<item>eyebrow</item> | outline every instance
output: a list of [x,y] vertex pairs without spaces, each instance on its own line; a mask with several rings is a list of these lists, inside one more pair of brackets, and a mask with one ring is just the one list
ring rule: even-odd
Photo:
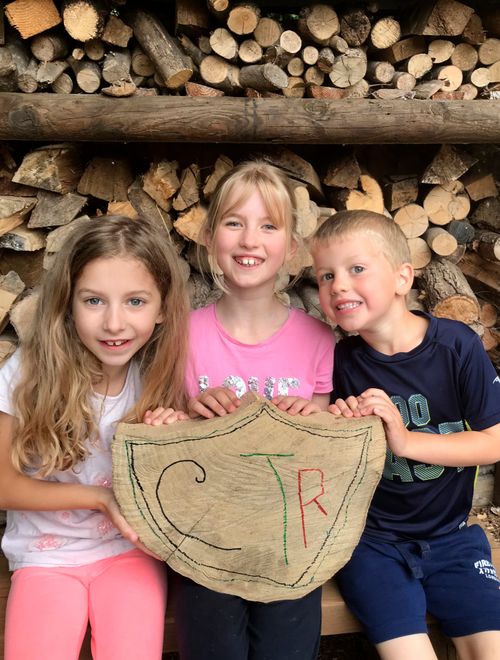
[[[102,296],[104,293],[97,290],[83,288],[81,289],[76,289],[75,293],[86,295]],[[125,297],[143,296],[147,296],[151,295],[151,291],[145,290],[137,290],[135,291],[130,291],[125,293]]]

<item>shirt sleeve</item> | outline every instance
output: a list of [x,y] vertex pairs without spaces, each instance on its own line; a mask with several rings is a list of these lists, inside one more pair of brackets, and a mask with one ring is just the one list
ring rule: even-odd
[[20,352],[16,351],[0,368],[0,411],[11,415],[15,414],[12,398],[13,391],[17,381],[17,376],[19,372],[20,360]]
[[460,379],[460,385],[462,397],[462,405],[465,412],[464,417],[473,430],[483,430],[500,423],[500,378],[483,347],[479,338],[474,332],[467,345],[461,360]]
[[334,359],[335,337],[333,332],[330,327],[323,323],[318,334],[318,364],[316,382],[314,389],[314,393],[319,394],[327,394],[331,392],[333,388],[333,367]]

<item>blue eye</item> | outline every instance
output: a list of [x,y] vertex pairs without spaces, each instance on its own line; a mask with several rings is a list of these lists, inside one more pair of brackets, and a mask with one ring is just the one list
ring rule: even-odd
[[268,231],[272,231],[277,230],[277,227],[271,223],[266,223],[268,224],[263,225],[263,228]]
[[102,300],[100,298],[96,297],[92,297],[87,299],[84,302],[91,306],[95,306],[101,304],[102,302]]
[[364,272],[365,268],[362,266],[356,265],[358,266],[353,266],[353,268],[352,269],[355,274],[358,274]]
[[144,303],[145,302],[141,299],[137,298],[131,298],[129,302],[131,306],[135,307],[139,307],[143,305]]
[[324,281],[328,281],[333,280],[333,274],[331,273],[326,273],[322,275],[321,275],[320,279]]

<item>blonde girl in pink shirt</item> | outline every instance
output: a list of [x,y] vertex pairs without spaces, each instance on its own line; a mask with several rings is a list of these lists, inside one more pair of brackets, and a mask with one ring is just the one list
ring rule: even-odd
[[[242,163],[221,180],[212,198],[203,232],[213,268],[213,277],[222,290],[222,297],[214,304],[191,313],[187,378],[190,415],[208,417],[229,414],[238,407],[240,398],[248,389],[257,392],[291,414],[305,414],[328,407],[332,379],[333,341],[331,330],[326,324],[284,304],[276,294],[276,283],[280,270],[294,254],[298,244],[293,193],[288,179],[275,167],[260,161]],[[300,599],[265,604],[215,592],[179,576],[176,588],[178,635],[182,660],[313,660],[317,656],[320,634],[320,588]]]

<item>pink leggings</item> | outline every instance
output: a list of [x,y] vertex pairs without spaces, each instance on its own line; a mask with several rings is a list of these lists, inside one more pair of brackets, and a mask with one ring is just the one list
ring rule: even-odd
[[92,630],[91,648],[94,660],[160,660],[162,655],[164,622],[167,589],[165,565],[139,550],[132,550],[120,555],[78,567],[51,568],[29,567],[17,570],[13,573],[6,614],[5,647],[5,660],[39,660],[46,657],[52,660],[78,660],[81,646],[89,622]]

